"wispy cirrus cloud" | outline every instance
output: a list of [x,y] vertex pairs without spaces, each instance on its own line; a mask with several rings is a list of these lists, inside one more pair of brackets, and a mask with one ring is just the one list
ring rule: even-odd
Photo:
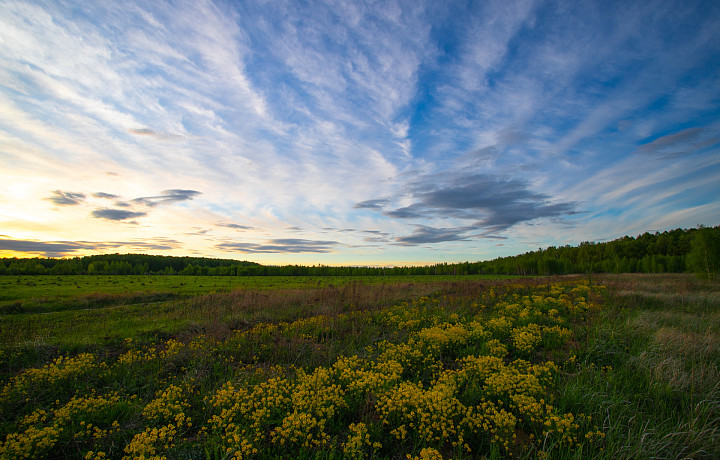
[[[334,262],[337,253],[361,245],[408,260],[397,252],[472,246],[489,237],[512,237],[505,250],[527,251],[525,245],[586,236],[588,227],[617,232],[636,229],[625,221],[658,222],[649,212],[673,217],[679,226],[691,218],[687,208],[705,221],[720,192],[716,159],[720,146],[717,109],[720,98],[719,4],[667,1],[591,3],[535,0],[470,2],[338,1],[308,4],[286,0],[270,2],[116,2],[100,0],[76,8],[67,3],[5,0],[0,17],[0,213],[15,224],[33,221],[66,230],[49,238],[73,241],[92,238],[99,227],[144,237],[151,227],[201,245],[195,228],[243,231],[245,250],[289,255],[292,249]],[[306,242],[336,240],[337,245],[276,243],[296,235]],[[193,247],[222,256],[223,247]],[[107,225],[137,219],[144,225]],[[47,216],[47,203],[63,208]]]

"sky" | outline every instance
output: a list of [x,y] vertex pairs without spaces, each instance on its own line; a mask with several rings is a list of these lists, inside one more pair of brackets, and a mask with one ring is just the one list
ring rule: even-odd
[[0,257],[68,257],[108,253],[139,253],[227,258],[277,265],[407,265],[486,260],[548,247],[720,223],[720,3],[716,1],[367,1],[24,1],[0,0]]

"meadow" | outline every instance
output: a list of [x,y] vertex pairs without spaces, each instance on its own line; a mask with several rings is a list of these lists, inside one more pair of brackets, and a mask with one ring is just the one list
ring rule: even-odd
[[0,276],[0,458],[161,458],[176,459],[275,458],[560,458],[720,458],[720,286],[686,275],[609,275],[502,279],[477,276],[348,277]]

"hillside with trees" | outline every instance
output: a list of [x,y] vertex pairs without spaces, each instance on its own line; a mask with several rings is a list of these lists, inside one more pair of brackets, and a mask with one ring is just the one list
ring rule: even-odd
[[0,258],[0,275],[44,274],[61,275],[120,275],[137,274],[239,276],[362,276],[385,275],[456,275],[489,274],[530,276],[541,275],[558,275],[580,273],[675,273],[694,272],[706,279],[714,279],[720,269],[720,226],[647,233],[634,237],[627,236],[608,242],[583,242],[576,246],[550,247],[518,255],[486,261],[404,267],[344,267],[288,265],[284,266],[265,266],[253,262],[222,259],[124,254],[98,255],[64,259],[40,258]]

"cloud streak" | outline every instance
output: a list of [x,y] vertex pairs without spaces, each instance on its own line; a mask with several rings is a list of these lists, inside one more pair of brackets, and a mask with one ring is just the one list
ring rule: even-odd
[[132,219],[146,216],[148,214],[144,212],[137,212],[119,209],[113,209],[105,208],[103,209],[98,209],[91,212],[91,215],[96,218],[114,221],[123,221],[128,219]]
[[47,200],[52,202],[55,204],[63,206],[71,205],[77,205],[85,201],[86,196],[82,193],[72,192],[65,192],[58,190],[53,191],[51,196],[46,198]]
[[176,249],[182,245],[178,240],[163,238],[154,238],[149,241],[119,241],[101,242],[79,241],[45,241],[18,239],[2,236],[0,236],[0,250],[11,251],[25,253],[41,254],[47,257],[62,257],[88,251],[100,251],[115,250],[119,248],[124,248],[130,251],[160,251]]
[[219,223],[218,226],[222,227],[231,228],[237,230],[253,230],[254,228],[250,226],[248,226],[232,223]]
[[134,128],[129,130],[130,133],[139,136],[145,136],[154,138],[162,140],[180,140],[184,139],[184,136],[176,134],[164,133],[159,133],[151,129],[147,128]]
[[243,253],[241,254],[286,254],[309,253],[330,253],[339,243],[335,241],[329,241],[285,238],[283,239],[273,239],[261,244],[255,243],[231,242],[220,243],[215,246],[224,251]]
[[95,192],[97,193],[93,193],[93,196],[97,198],[115,199],[119,197],[119,196],[114,194],[102,192]]
[[147,197],[141,197],[133,199],[132,202],[152,207],[162,204],[172,203],[192,200],[195,197],[201,194],[201,192],[193,190],[175,189],[162,191],[160,195]]
[[368,200],[357,203],[353,206],[356,209],[371,209],[375,210],[383,208],[389,204],[390,200],[386,199],[375,199],[373,200]]

